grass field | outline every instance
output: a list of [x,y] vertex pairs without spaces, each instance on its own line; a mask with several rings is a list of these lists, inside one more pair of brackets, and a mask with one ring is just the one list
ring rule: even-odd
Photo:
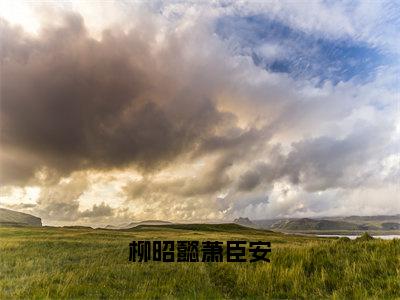
[[[246,298],[251,299],[323,298],[346,299],[384,298],[389,299],[400,298],[400,240],[381,240],[351,241],[340,239],[291,236],[265,231],[223,226],[211,225],[195,227],[142,227],[131,231],[53,228],[0,228],[0,299],[17,298],[112,298],[163,299],[167,298],[200,299]],[[243,263],[224,262],[220,263],[164,263],[160,262],[134,263],[128,261],[129,249],[128,244],[133,240],[224,240],[270,241],[272,250],[269,255],[271,262]]]

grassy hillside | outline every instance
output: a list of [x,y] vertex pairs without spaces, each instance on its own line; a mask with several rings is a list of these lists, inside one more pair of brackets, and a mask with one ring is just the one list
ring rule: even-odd
[[[81,228],[16,228],[6,227],[0,228],[0,299],[17,298],[64,298],[163,299],[167,298],[194,299],[225,299],[238,298],[257,299],[318,298],[355,299],[378,298],[392,299],[400,297],[400,240],[357,240],[318,238],[286,235],[241,227],[233,224],[214,225],[192,224],[144,227],[124,231]],[[253,241],[264,240],[271,242],[270,263],[200,263],[165,263],[159,262],[133,263],[128,261],[129,249],[128,245],[131,240],[154,240],[242,240]]]
[[0,227],[1,225],[12,226],[42,226],[41,219],[32,215],[19,212],[7,209],[1,208],[0,209]]

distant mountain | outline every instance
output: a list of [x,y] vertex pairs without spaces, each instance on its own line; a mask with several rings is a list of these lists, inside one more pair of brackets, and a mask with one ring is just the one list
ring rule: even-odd
[[108,225],[104,226],[104,229],[122,229],[122,227],[114,225]]
[[134,222],[122,224],[118,226],[114,225],[108,225],[103,228],[107,229],[128,229],[142,225],[156,225],[154,226],[161,225],[168,225],[173,224],[172,222],[159,220],[144,220],[146,221]]
[[245,217],[246,218],[240,217],[235,219],[234,218],[234,223],[237,224],[244,226],[250,227],[254,227],[255,225],[249,218]]
[[381,223],[381,225],[382,229],[387,230],[400,230],[400,223],[390,222],[385,222]]
[[[153,220],[149,220],[145,221],[139,222],[134,222],[130,223],[123,228],[111,225],[104,227],[107,229],[120,229],[143,230],[147,230],[151,229],[156,230],[163,230],[167,229],[178,230],[206,231],[236,231],[251,230],[255,228],[251,228],[247,227],[234,223],[174,223],[165,221]],[[126,227],[129,225],[131,227]]]
[[[295,218],[277,219],[251,220],[246,217],[241,217],[234,219],[233,223],[223,223],[225,224],[243,226],[258,229],[271,229],[277,231],[350,231],[361,231],[370,230],[381,231],[400,230],[400,215],[392,216],[365,216],[335,217],[313,218]],[[108,229],[125,229],[150,227],[155,228],[158,226],[164,226],[177,229],[185,227],[185,229],[194,228],[201,228],[204,230],[215,227],[207,227],[213,225],[209,223],[197,224],[180,224],[159,220],[145,220],[147,221],[125,223],[117,226],[113,225],[108,225],[103,228]],[[213,224],[220,226],[226,226],[222,224]]]
[[252,221],[257,228],[280,230],[297,231],[322,230],[343,230],[354,231],[375,230],[377,231],[382,230],[386,231],[391,230],[400,230],[400,215],[396,215],[386,216],[382,215],[380,216],[360,216],[338,217],[308,218],[298,218],[276,219],[258,220]]
[[159,220],[144,220],[146,221],[136,222],[130,222],[132,223],[128,224],[128,228],[135,227],[141,225],[166,225],[173,224],[172,222]]
[[223,223],[209,224],[205,223],[175,224],[171,224],[164,225],[140,225],[131,229],[136,230],[146,229],[144,230],[152,229],[163,229],[161,230],[170,229],[186,230],[199,231],[224,231],[233,232],[242,231],[255,230],[252,228],[246,227],[238,224],[230,223]]
[[254,220],[252,221],[258,228],[269,229],[273,226],[272,225],[280,221],[285,220],[283,219],[265,219],[261,220]]
[[346,221],[353,222],[395,222],[400,223],[400,214],[396,214],[398,215],[386,215],[366,216],[357,216],[341,217],[337,217],[335,218],[340,218]]
[[42,226],[41,218],[36,217],[32,215],[15,211],[7,209],[1,208],[0,209],[0,226],[35,226],[39,227]]
[[278,221],[271,226],[272,229],[291,230],[359,230],[361,226],[356,224],[342,221],[320,220],[305,218],[301,219],[294,219]]

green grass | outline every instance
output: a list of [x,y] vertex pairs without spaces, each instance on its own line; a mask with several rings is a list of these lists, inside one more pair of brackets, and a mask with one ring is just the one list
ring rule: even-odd
[[[174,299],[221,299],[226,298],[271,299],[318,299],[322,298],[345,299],[389,299],[400,298],[400,240],[383,240],[349,241],[345,239],[334,239],[284,235],[266,231],[237,228],[227,226],[215,227],[209,226],[192,226],[191,230],[182,226],[142,227],[135,230],[118,231],[114,230],[67,229],[59,228],[0,228],[0,299],[17,298],[51,298]],[[271,263],[162,263],[157,262],[133,263],[128,261],[129,241],[144,240],[226,240],[271,241]]]

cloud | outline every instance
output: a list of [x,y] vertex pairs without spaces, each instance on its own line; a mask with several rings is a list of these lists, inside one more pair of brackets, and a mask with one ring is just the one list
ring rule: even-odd
[[71,222],[91,223],[102,220],[106,217],[111,218],[118,212],[112,208],[107,204],[103,202],[97,205],[95,203],[90,209],[82,210],[81,203],[81,198],[86,191],[90,189],[90,183],[88,179],[88,175],[84,171],[79,173],[74,173],[71,177],[61,179],[58,183],[41,188],[36,203],[26,203],[10,204],[6,205],[8,208],[20,210],[30,213],[42,218],[46,224],[67,224]]
[[112,216],[114,213],[112,208],[104,203],[103,201],[100,205],[93,205],[92,209],[90,210],[86,210],[80,213],[80,217],[87,218],[96,218],[108,216]]
[[[28,35],[2,21],[2,71],[5,75],[2,84],[1,125],[2,129],[1,142],[5,152],[2,156],[2,183],[25,183],[44,167],[58,175],[67,175],[76,170],[85,169],[102,169],[122,167],[132,164],[145,171],[153,169],[172,160],[185,151],[192,149],[200,139],[212,135],[218,126],[229,120],[227,115],[219,111],[207,95],[208,90],[201,94],[190,88],[191,82],[178,84],[183,75],[193,76],[175,64],[187,65],[184,50],[172,35],[170,45],[153,55],[154,32],[142,28],[125,33],[117,31],[105,31],[100,42],[89,37],[81,17],[75,14],[66,14],[62,25],[45,27],[37,38]],[[169,76],[177,77],[172,82]],[[180,76],[173,74],[182,71]]]
[[254,171],[250,170],[252,171],[248,171],[241,176],[239,180],[238,187],[239,190],[248,191],[252,190],[257,186],[260,184],[261,180],[260,175],[258,172]]
[[71,221],[75,221],[79,219],[79,198],[88,187],[88,182],[86,177],[82,174],[71,179],[61,181],[57,184],[42,188],[36,206],[33,210],[36,214],[45,220]]
[[[392,186],[400,172],[395,157],[398,152],[397,75],[399,66],[376,58],[397,57],[391,41],[398,34],[391,30],[394,14],[389,4],[377,5],[375,12],[365,13],[374,5],[315,2],[305,5],[288,5],[284,3],[203,3],[195,4],[150,2],[138,4],[102,4],[91,15],[86,5],[76,4],[71,9],[55,7],[39,16],[41,27],[33,34],[5,20],[1,20],[1,65],[2,79],[0,109],[0,177],[3,203],[34,211],[50,222],[116,222],[125,219],[209,220],[230,218],[244,215],[254,218],[308,214],[339,213],[348,199],[354,212],[363,205],[355,195],[364,195],[366,189],[386,191],[393,200]],[[271,66],[279,60],[297,64],[284,72]],[[371,193],[369,211],[373,211],[379,193]],[[312,69],[311,76],[296,76],[307,67]],[[97,17],[104,12],[110,18],[103,24]],[[261,35],[265,20],[269,21],[267,35]],[[221,35],[221,22],[227,30]],[[254,53],[262,58],[257,64]]]
[[396,153],[396,148],[391,147],[390,134],[394,128],[382,126],[373,126],[359,123],[356,129],[343,139],[324,136],[310,139],[305,139],[292,144],[292,149],[286,156],[279,152],[268,162],[260,162],[243,174],[239,179],[237,185],[238,190],[245,191],[251,191],[263,183],[272,183],[285,177],[294,185],[300,185],[307,191],[312,192],[338,188],[354,188],[361,185],[370,185],[375,184],[371,179],[375,177],[375,183],[381,181],[383,178],[376,178],[377,172],[383,169],[381,161],[385,158]]

